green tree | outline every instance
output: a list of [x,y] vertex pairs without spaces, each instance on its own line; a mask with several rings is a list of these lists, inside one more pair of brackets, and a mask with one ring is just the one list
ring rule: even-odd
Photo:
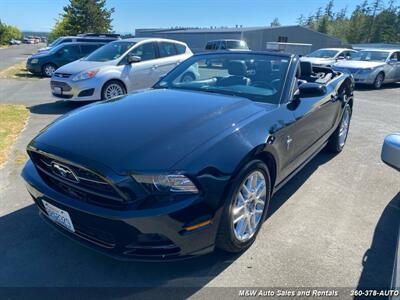
[[86,32],[103,33],[107,33],[112,31],[112,20],[111,16],[115,8],[107,9],[105,0],[70,0],[69,4],[63,8],[63,12],[60,19],[56,21],[56,23],[50,35],[51,40],[63,35],[75,35]]
[[272,22],[270,24],[271,27],[276,27],[281,26],[281,23],[280,23],[278,18],[274,18]]
[[16,27],[14,26],[8,25],[0,21],[0,45],[8,44],[11,39],[22,39],[23,35],[21,31]]

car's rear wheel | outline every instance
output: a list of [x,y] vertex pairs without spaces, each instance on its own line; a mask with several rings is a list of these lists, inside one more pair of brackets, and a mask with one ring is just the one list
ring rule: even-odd
[[239,173],[232,182],[231,188],[228,194],[228,198],[225,204],[219,227],[216,243],[217,247],[229,252],[240,252],[248,248],[254,241],[258,233],[265,218],[270,197],[270,185],[271,181],[267,166],[261,160],[254,160],[247,164]]
[[42,75],[45,77],[52,77],[52,76],[56,70],[57,69],[56,65],[55,65],[51,63],[46,63],[48,64],[43,65],[42,70]]
[[[347,140],[348,133],[352,114],[352,110],[350,105],[346,104],[344,108],[342,118],[337,128],[330,138],[328,144],[328,149],[332,152],[337,153],[341,152],[344,147]],[[346,95],[343,96],[346,97]]]
[[373,85],[375,89],[380,89],[382,87],[384,80],[384,75],[381,71],[376,77],[374,81]]
[[101,95],[102,99],[103,100],[107,100],[126,94],[126,90],[122,83],[116,80],[112,80],[108,82],[103,86]]

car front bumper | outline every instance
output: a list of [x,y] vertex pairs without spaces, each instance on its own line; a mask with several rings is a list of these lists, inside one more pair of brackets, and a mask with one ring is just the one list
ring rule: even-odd
[[101,99],[101,85],[97,79],[93,78],[85,80],[77,81],[72,81],[72,77],[75,75],[71,75],[67,78],[62,78],[53,76],[50,83],[51,90],[54,97],[61,99],[75,101],[95,101]]
[[[70,197],[53,189],[44,182],[30,159],[22,170],[22,176],[25,180],[28,190],[39,210],[39,214],[46,221],[67,236],[90,248],[118,259],[127,260],[162,261],[184,259],[208,253],[214,250],[215,239],[222,209],[212,211],[206,207],[205,200],[198,196],[192,196],[180,202],[171,204],[161,209],[119,210],[96,206]],[[76,232],[70,231],[50,220],[44,207],[43,200],[69,213]],[[211,220],[208,224],[195,229],[188,230],[189,220]]]
[[42,72],[42,65],[38,63],[36,64],[32,64],[28,62],[27,61],[26,68],[30,73],[37,74],[41,74]]

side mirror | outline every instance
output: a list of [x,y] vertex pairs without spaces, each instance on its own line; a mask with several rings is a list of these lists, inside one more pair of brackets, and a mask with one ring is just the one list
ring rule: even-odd
[[399,171],[400,171],[400,134],[390,134],[392,135],[388,135],[385,139],[382,147],[381,158],[383,162]]
[[397,64],[398,60],[396,59],[391,59],[387,62],[390,64]]
[[140,56],[136,56],[132,54],[128,54],[127,60],[128,64],[137,63],[141,61],[141,57]]
[[346,58],[343,56],[339,56],[338,55],[337,60],[343,60]]
[[299,87],[299,94],[300,98],[314,97],[321,96],[325,95],[327,93],[327,89],[325,85],[316,83],[308,82],[306,83],[302,83]]

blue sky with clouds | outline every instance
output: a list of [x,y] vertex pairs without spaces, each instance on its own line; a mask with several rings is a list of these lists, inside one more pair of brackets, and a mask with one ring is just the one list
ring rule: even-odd
[[[295,24],[298,17],[302,14],[306,16],[315,11],[318,7],[325,6],[328,0],[144,0],[107,0],[107,6],[115,8],[113,25],[116,32],[124,33],[133,32],[135,28],[184,26],[197,26],[201,27],[218,26],[235,26],[236,24],[246,26],[256,26],[269,25],[274,18],[278,17],[282,25],[290,25]],[[19,27],[23,30],[50,31],[56,19],[62,11],[63,6],[68,4],[69,0],[0,0],[0,20]],[[335,0],[335,9],[340,9],[346,7],[351,10],[363,0]]]

